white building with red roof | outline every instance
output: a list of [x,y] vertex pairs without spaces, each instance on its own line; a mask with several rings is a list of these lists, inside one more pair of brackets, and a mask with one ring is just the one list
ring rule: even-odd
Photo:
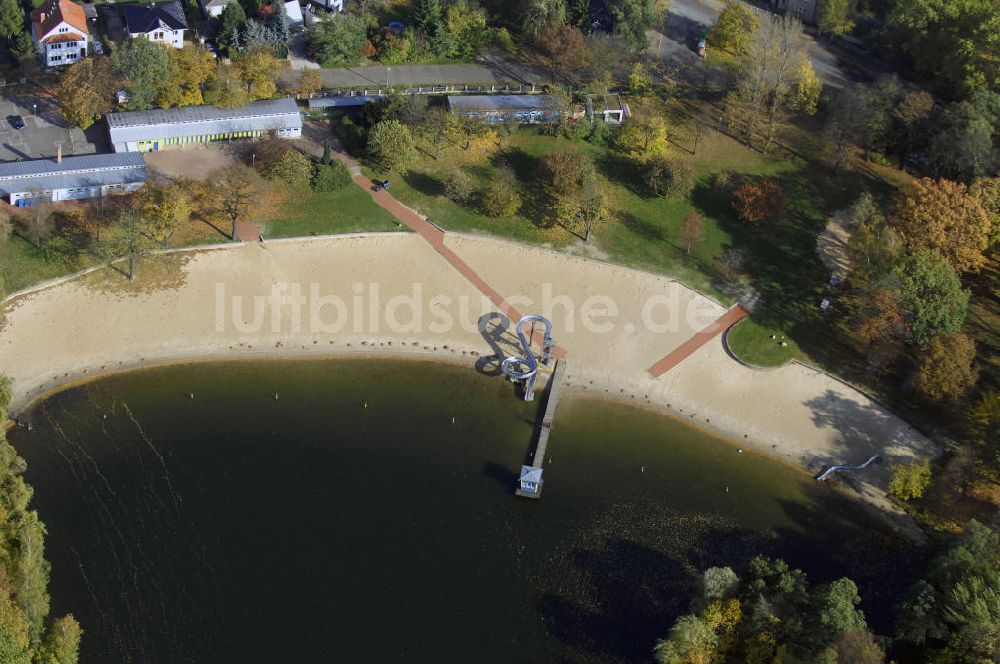
[[46,66],[61,66],[75,63],[87,55],[89,33],[84,8],[70,0],[46,0],[42,6],[30,14],[33,41]]

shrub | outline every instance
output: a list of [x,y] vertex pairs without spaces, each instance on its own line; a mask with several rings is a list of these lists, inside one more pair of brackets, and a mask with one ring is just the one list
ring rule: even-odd
[[348,167],[342,162],[338,160],[331,164],[322,164],[317,166],[312,185],[315,191],[325,193],[343,190],[351,184],[353,180]]
[[778,182],[772,179],[767,179],[754,182],[748,182],[738,186],[732,191],[733,206],[741,220],[749,224],[755,224],[774,221],[782,217],[785,212],[785,198],[783,190]]
[[669,158],[661,154],[655,156],[647,163],[645,176],[647,184],[656,194],[669,198],[681,198],[690,196],[695,184],[695,175],[693,167],[687,162]]
[[517,214],[522,204],[521,196],[514,187],[507,179],[495,178],[487,184],[481,196],[481,203],[484,211],[489,215],[495,217],[508,217]]
[[461,169],[455,169],[446,175],[443,183],[445,194],[448,198],[456,202],[461,203],[468,201],[472,195],[473,191],[473,185],[471,180],[467,174]]
[[906,501],[922,497],[930,485],[932,472],[929,460],[925,459],[921,462],[898,466],[893,469],[889,487],[890,497],[900,501]]

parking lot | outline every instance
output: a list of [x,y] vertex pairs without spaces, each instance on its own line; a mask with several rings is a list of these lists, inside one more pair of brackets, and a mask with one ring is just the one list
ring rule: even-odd
[[[88,154],[106,150],[100,126],[94,126],[85,133],[78,128],[72,126],[61,116],[56,99],[43,88],[29,83],[25,85],[13,85],[3,89],[3,96],[0,100],[0,161],[5,162],[55,156],[56,144],[61,143],[64,156]],[[15,116],[23,117],[24,127],[16,130],[12,121]]]

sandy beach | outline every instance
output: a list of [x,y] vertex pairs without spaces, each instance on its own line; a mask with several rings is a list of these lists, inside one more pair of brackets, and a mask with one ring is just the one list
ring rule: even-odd
[[[102,373],[172,361],[296,354],[389,353],[448,359],[492,375],[498,374],[498,356],[518,352],[507,318],[420,236],[400,233],[273,241],[191,251],[144,259],[134,285],[113,270],[103,270],[7,300],[0,330],[0,369],[15,380],[15,414],[40,394]],[[555,341],[566,351],[568,388],[659,409],[720,434],[738,445],[782,459],[814,474],[831,463],[860,463],[876,452],[888,462],[851,482],[869,501],[883,504],[889,466],[913,456],[934,454],[932,443],[895,415],[837,379],[795,363],[773,371],[746,368],[728,355],[719,336],[657,379],[646,369],[725,312],[724,306],[667,278],[493,239],[448,234],[445,244],[520,312],[546,315],[553,321]]]

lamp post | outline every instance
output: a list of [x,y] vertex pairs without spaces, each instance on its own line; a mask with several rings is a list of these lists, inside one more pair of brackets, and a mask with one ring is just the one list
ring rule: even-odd
[[252,168],[255,168],[255,152],[253,152],[252,155]]
[[390,79],[391,67],[387,67],[387,83],[386,85],[387,89],[387,93],[390,86]]
[[33,110],[32,115],[36,115],[37,113],[37,103],[32,103],[32,108]]

